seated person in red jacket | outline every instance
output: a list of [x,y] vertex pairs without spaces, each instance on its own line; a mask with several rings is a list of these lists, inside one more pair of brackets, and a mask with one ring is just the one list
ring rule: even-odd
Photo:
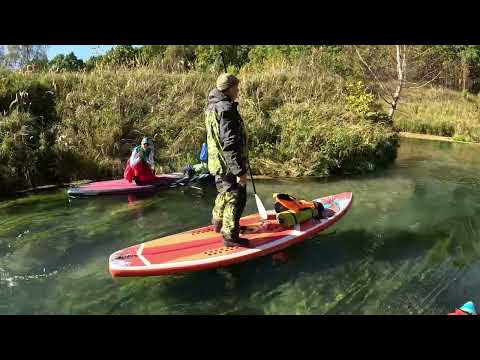
[[142,139],[141,145],[136,146],[133,150],[131,155],[127,162],[127,164],[124,173],[124,178],[130,182],[134,180],[137,185],[143,185],[155,180],[154,162],[153,155],[154,151],[153,146],[153,142],[147,136]]

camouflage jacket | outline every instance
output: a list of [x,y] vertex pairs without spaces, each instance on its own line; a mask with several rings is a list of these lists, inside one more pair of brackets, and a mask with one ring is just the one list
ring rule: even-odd
[[246,131],[243,121],[237,109],[238,103],[233,101],[219,90],[215,89],[210,92],[208,99],[208,105],[205,112],[205,120],[207,132],[208,156],[208,168],[210,173],[214,175],[230,175],[241,176],[247,173],[248,152]]

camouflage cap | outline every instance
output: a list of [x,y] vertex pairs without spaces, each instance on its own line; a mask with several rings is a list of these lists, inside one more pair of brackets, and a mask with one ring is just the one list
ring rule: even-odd
[[233,86],[239,83],[239,82],[238,78],[231,74],[227,73],[222,73],[217,79],[216,84],[216,88],[221,91],[224,91]]

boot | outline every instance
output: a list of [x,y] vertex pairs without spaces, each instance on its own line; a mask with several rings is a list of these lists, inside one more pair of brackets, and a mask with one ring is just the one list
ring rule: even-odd
[[140,181],[138,177],[134,176],[133,179],[135,181],[136,185],[141,186],[143,185],[143,182]]
[[249,245],[249,240],[244,238],[242,238],[237,235],[235,235],[223,234],[224,242],[224,246],[229,247],[241,246],[242,247],[248,247]]
[[221,229],[223,225],[223,221],[222,220],[218,220],[214,219],[212,221],[212,225],[214,226],[214,230],[216,233],[220,233],[221,231]]

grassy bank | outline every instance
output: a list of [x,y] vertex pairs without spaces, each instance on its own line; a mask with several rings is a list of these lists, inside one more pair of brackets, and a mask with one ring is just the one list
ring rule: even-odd
[[441,88],[421,88],[419,89],[407,89],[404,94],[399,110],[395,115],[394,123],[401,131],[451,137],[455,140],[461,141],[480,142],[480,96],[468,94]]
[[[180,170],[185,164],[195,162],[201,145],[205,138],[203,115],[207,95],[215,82],[216,74],[192,71],[187,73],[169,73],[146,67],[127,70],[106,70],[87,73],[42,73],[26,75],[19,73],[0,73],[0,107],[3,114],[0,118],[0,192],[48,183],[73,181],[84,178],[97,179],[121,176],[125,162],[133,146],[145,135],[154,137],[155,143],[157,173]],[[390,164],[395,159],[399,136],[387,123],[346,110],[346,84],[344,79],[313,64],[278,61],[264,64],[261,68],[244,68],[240,73],[241,84],[240,111],[248,126],[251,162],[254,174],[277,176],[331,175],[362,173]]]
[[447,142],[460,143],[467,144],[480,145],[480,143],[464,141],[459,140],[455,140],[451,137],[442,136],[425,134],[417,133],[403,132],[399,132],[400,137],[403,138],[409,138],[425,140],[440,141]]

